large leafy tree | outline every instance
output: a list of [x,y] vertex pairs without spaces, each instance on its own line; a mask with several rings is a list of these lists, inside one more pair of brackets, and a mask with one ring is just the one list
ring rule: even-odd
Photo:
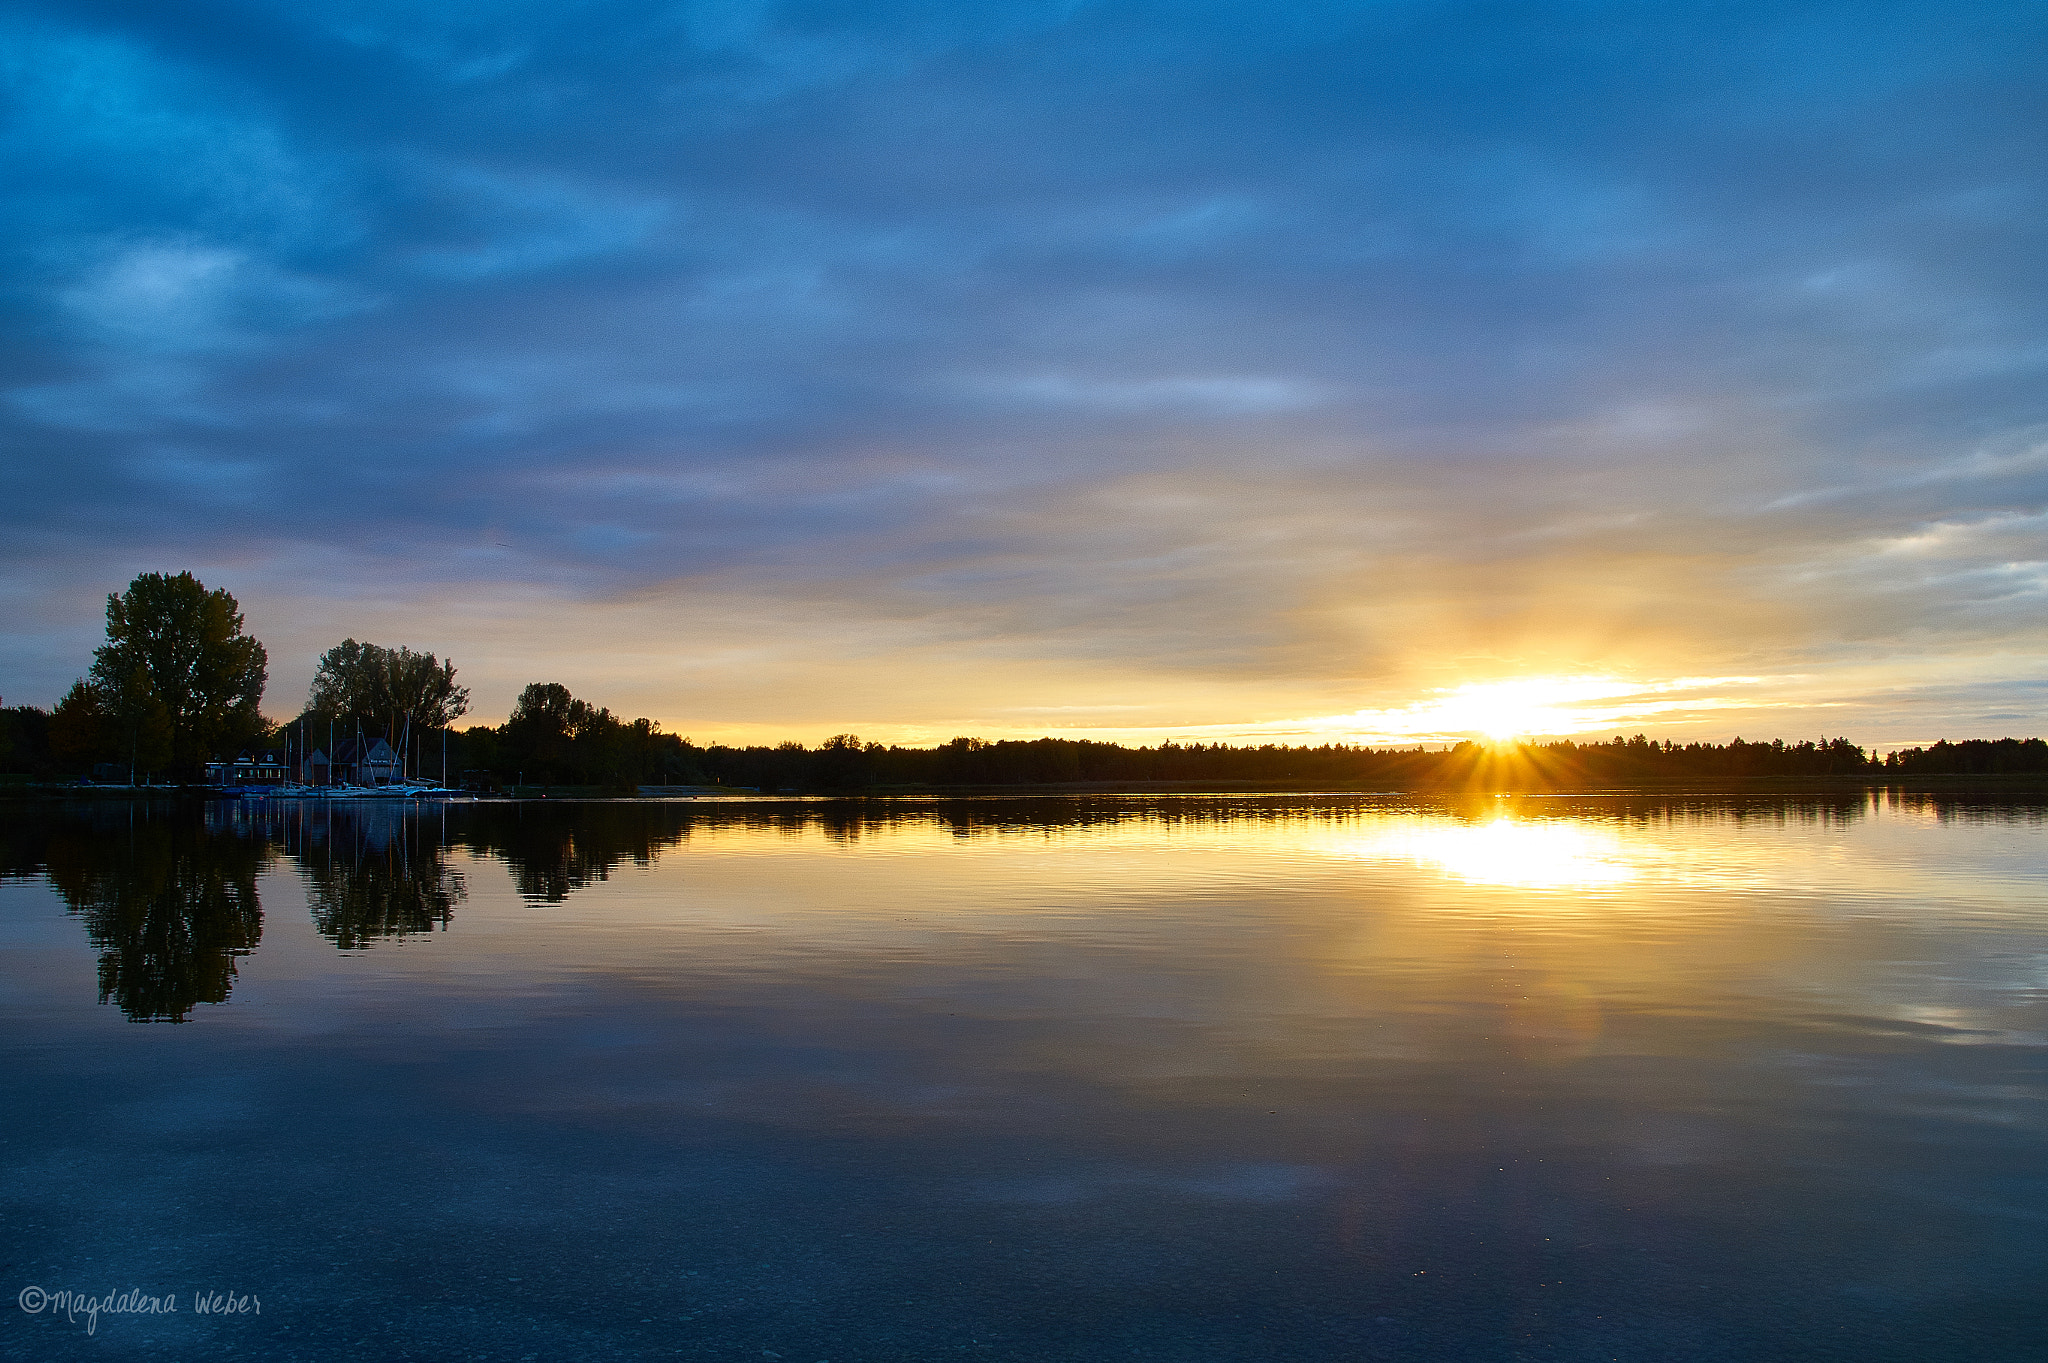
[[560,683],[536,683],[525,686],[502,732],[508,761],[540,780],[563,780],[579,770],[577,740],[591,738],[611,716],[574,696]]
[[627,727],[607,709],[574,697],[562,684],[537,682],[524,688],[502,733],[504,760],[544,781],[571,779],[621,779],[620,740]]
[[307,702],[308,713],[326,718],[378,728],[388,717],[389,709],[384,693],[382,657],[384,650],[373,644],[360,643],[351,638],[323,653],[317,662]]
[[455,683],[455,665],[405,647],[388,648],[350,638],[320,656],[308,698],[308,712],[397,738],[407,720],[415,730],[445,728],[467,711],[469,692]]
[[544,784],[565,781],[616,786],[701,779],[694,754],[684,737],[663,733],[658,722],[647,719],[623,720],[608,709],[576,698],[560,683],[535,683],[524,688],[507,723],[494,733],[472,729],[464,742],[471,755],[490,762],[505,777],[521,773]]
[[443,728],[467,712],[469,692],[455,683],[456,670],[452,662],[442,662],[430,653],[421,654],[402,647],[386,652],[387,685],[395,716],[400,720],[409,720],[413,727],[426,729]]
[[262,644],[244,633],[244,621],[234,597],[224,590],[208,591],[190,572],[138,575],[124,593],[107,598],[107,643],[98,649],[77,705],[96,708],[111,721],[118,743],[127,743],[147,731],[168,737],[168,765],[176,775],[195,778],[216,751],[257,738],[266,730],[258,709],[267,677],[267,654]]

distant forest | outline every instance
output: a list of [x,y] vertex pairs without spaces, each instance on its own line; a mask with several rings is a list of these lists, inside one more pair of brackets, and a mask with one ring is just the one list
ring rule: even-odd
[[[1801,777],[1872,778],[2048,772],[2048,743],[2038,738],[1943,742],[1876,757],[1846,739],[1678,744],[1620,735],[1607,742],[1552,741],[1501,746],[1466,743],[1447,749],[1161,743],[1147,747],[1062,738],[991,741],[962,737],[929,749],[886,746],[843,733],[819,745],[699,746],[647,719],[624,720],[549,683],[528,687],[507,724],[447,730],[446,757],[450,780],[483,787],[535,785],[629,788],[641,785],[700,784],[796,792],[1051,785],[1245,785],[1279,788],[1430,788],[1474,785],[1584,787]],[[0,708],[0,772],[42,780],[88,775],[91,763],[51,752],[49,714],[32,707]],[[441,731],[415,732],[413,770],[438,778],[442,763]],[[308,747],[327,747],[326,719],[307,714],[303,740]],[[255,741],[262,746],[282,747],[297,721],[273,727]]]
[[771,747],[684,749],[707,781],[770,790],[1066,785],[1214,784],[1346,788],[1452,787],[1479,784],[1563,787],[1791,777],[1863,778],[1948,773],[2048,772],[2048,743],[2040,739],[1975,740],[1910,749],[1878,760],[1845,739],[1680,744],[1619,736],[1606,743],[1559,741],[1505,745],[1462,743],[1447,750],[1383,748],[1338,744],[1302,747],[1164,743],[1153,748],[1054,738],[991,742],[963,737],[931,749],[885,747],[842,735],[813,750],[794,743]]

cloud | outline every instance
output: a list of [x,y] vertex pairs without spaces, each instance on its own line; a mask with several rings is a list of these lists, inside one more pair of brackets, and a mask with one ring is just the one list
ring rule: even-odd
[[249,343],[262,331],[332,318],[362,306],[354,291],[287,272],[239,251],[187,241],[137,242],[112,252],[58,297],[63,307],[87,337],[133,352],[172,353],[227,348]]
[[[9,205],[0,215],[11,336],[0,415],[11,480],[0,559],[11,595],[87,609],[139,568],[188,567],[238,588],[299,654],[377,624],[474,667],[484,695],[513,693],[545,659],[602,699],[689,727],[850,726],[876,733],[1129,715],[1195,733],[1406,711],[1448,688],[1531,677],[1815,676],[1777,696],[1788,725],[1838,701],[1915,727],[1965,680],[1915,669],[1925,653],[2008,688],[2048,649],[2040,621],[2043,184],[2029,61],[2044,23],[2034,7],[1888,3],[1847,15],[1765,6],[1568,7],[1520,16],[1439,0],[1374,6],[1090,3],[659,6],[607,3],[246,6],[235,17],[52,4],[7,30]],[[0,690],[50,701],[79,669],[76,632],[39,613],[0,635]],[[1635,721],[1693,735],[1734,716],[1638,708]],[[2023,688],[1958,701],[1957,719],[2036,704]],[[581,638],[587,660],[541,646]]]
[[1193,416],[1225,416],[1287,411],[1315,405],[1320,399],[1314,387],[1285,379],[1257,377],[1174,377],[1127,381],[1081,379],[1066,375],[1041,375],[1007,380],[986,380],[969,386],[976,392],[1001,400],[1005,396],[1023,404],[1111,413],[1177,413]]

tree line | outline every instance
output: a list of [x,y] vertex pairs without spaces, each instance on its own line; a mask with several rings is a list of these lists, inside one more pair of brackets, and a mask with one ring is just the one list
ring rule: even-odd
[[1308,746],[1161,743],[1136,747],[1098,741],[1050,738],[996,741],[962,737],[929,749],[866,744],[845,733],[812,750],[791,742],[772,747],[702,749],[701,769],[722,784],[781,790],[1030,785],[1266,785],[1278,788],[1437,787],[1487,783],[1585,785],[1795,776],[1855,776],[1883,770],[1862,749],[1842,738],[1797,742],[1671,743],[1619,736],[1609,743],[1550,742],[1503,745],[1464,742],[1448,748],[1386,748],[1336,743]]
[[883,746],[844,732],[818,745],[698,746],[647,718],[626,719],[551,682],[527,685],[504,725],[453,728],[470,704],[453,663],[423,652],[348,639],[321,655],[301,713],[280,723],[260,714],[269,656],[248,634],[235,598],[183,574],[142,574],[107,602],[106,637],[87,670],[52,711],[0,707],[0,770],[43,779],[117,768],[185,783],[201,779],[205,764],[253,748],[290,746],[299,757],[347,739],[378,737],[410,755],[409,770],[437,773],[444,751],[449,773],[473,785],[571,785],[623,790],[642,785],[708,784],[775,792],[1019,786],[1265,785],[1280,788],[1434,787],[1491,784],[1586,786],[1791,777],[1867,777],[2048,772],[2048,743],[2038,738],[1940,742],[1879,757],[1844,739],[1679,744],[1638,735],[1589,744],[1568,740],[1428,749],[1332,744],[1305,746],[1164,743],[1137,747],[1085,739],[985,740],[963,736],[931,748]]
[[510,722],[498,728],[473,727],[460,735],[459,750],[472,780],[627,787],[639,784],[699,783],[770,792],[859,791],[1037,786],[1231,785],[1284,789],[1515,786],[1589,787],[1791,778],[1881,779],[1887,776],[2048,771],[2048,744],[2038,739],[1974,740],[1909,749],[1881,758],[1844,738],[1684,744],[1618,735],[1606,742],[1553,741],[1504,745],[1465,742],[1448,748],[1381,748],[1337,743],[1307,746],[1160,743],[1153,747],[1059,738],[991,741],[964,736],[927,749],[863,742],[856,734],[839,734],[814,747],[791,741],[775,745],[699,747],[647,720],[623,721],[574,697],[560,685],[528,686]]

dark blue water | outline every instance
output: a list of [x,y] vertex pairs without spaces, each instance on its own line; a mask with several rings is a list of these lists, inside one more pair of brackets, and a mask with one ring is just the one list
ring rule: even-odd
[[[1854,796],[1830,799],[1408,801],[1351,797],[563,804],[433,807],[102,806],[0,816],[0,1116],[0,1357],[880,1360],[2036,1360],[2048,1349],[2048,827],[2041,806]],[[174,1298],[173,1314],[68,1312],[24,1291]],[[246,1311],[199,1314],[194,1294],[219,1294]]]

